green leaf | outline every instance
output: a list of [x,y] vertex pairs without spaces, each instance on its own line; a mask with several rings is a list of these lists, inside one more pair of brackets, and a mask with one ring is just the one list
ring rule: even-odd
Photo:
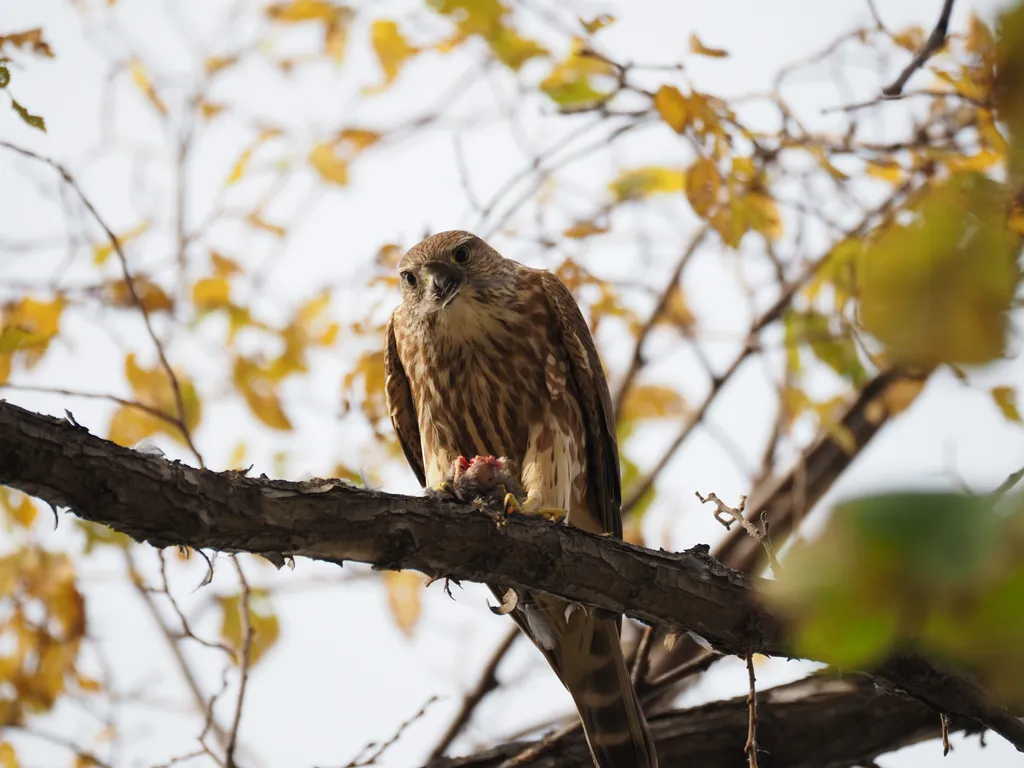
[[26,109],[12,98],[12,107],[19,115],[24,122],[30,126],[46,132],[45,121],[41,116],[33,115]]
[[6,88],[10,81],[10,73],[8,68],[0,64],[0,89]]
[[858,276],[861,293],[860,317],[866,329],[886,345],[895,360],[924,367],[945,363],[965,365],[986,363],[1003,355],[1008,328],[1008,312],[1020,281],[1019,242],[1006,226],[1010,202],[1009,189],[975,172],[953,175],[948,182],[929,191],[911,210],[915,215],[906,223],[893,223],[860,254]]

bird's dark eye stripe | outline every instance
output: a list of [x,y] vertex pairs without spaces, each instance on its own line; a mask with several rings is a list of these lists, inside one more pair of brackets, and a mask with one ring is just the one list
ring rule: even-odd
[[470,251],[468,245],[463,244],[456,247],[453,252],[453,257],[456,262],[460,263],[464,263],[470,259]]
[[410,286],[415,286],[417,281],[415,275],[410,271],[401,271],[401,277],[404,281],[404,282]]

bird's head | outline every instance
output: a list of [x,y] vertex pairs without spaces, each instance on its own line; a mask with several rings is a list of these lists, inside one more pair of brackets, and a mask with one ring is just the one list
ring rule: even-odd
[[513,299],[515,294],[515,263],[506,259],[480,238],[468,232],[453,230],[432,235],[411,248],[399,262],[399,275],[404,305],[413,313],[423,318],[476,312],[481,306],[497,307],[505,305]]

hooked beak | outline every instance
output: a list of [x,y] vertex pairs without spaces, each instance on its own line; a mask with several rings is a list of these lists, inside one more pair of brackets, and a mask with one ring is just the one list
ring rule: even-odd
[[461,273],[454,266],[441,262],[429,262],[422,267],[427,281],[427,288],[443,308],[452,302],[464,283]]

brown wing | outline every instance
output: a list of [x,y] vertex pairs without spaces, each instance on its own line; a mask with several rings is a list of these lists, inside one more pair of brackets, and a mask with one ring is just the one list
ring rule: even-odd
[[604,530],[618,537],[622,537],[620,471],[615,422],[608,385],[597,350],[588,326],[571,292],[553,273],[539,272],[541,285],[553,318],[558,326],[569,361],[571,389],[579,404],[586,436],[587,452],[587,478],[589,494],[596,514],[600,515]]
[[426,482],[422,453],[422,447],[417,415],[408,377],[400,359],[394,327],[396,311],[388,320],[386,335],[385,366],[385,393],[387,406],[393,426],[407,461],[414,472],[421,486],[425,486]]

